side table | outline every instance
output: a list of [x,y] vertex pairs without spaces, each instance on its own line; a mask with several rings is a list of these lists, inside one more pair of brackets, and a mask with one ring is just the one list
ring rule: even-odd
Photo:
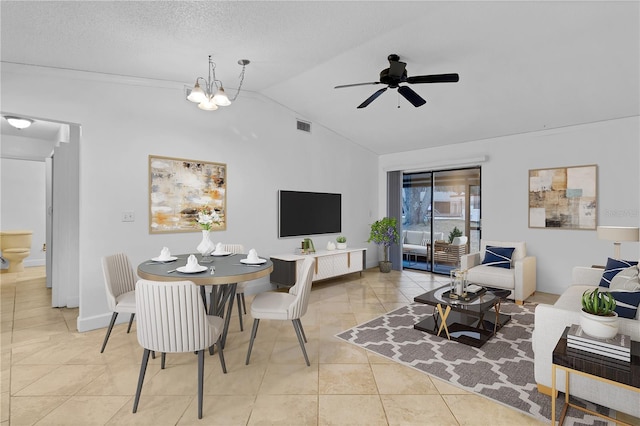
[[[569,379],[571,374],[576,374],[613,385],[635,391],[640,393],[640,342],[631,341],[631,363],[618,366],[606,362],[606,357],[601,356],[582,351],[576,351],[585,355],[583,356],[567,353],[567,334],[570,327],[566,327],[553,352],[552,359],[552,394],[551,424],[555,426],[556,400],[556,374],[558,369],[565,370],[565,400],[558,424],[559,426],[563,424],[568,407],[572,407],[596,416],[624,425],[628,424],[605,415],[573,404],[569,402]],[[601,359],[605,362],[597,362]]]

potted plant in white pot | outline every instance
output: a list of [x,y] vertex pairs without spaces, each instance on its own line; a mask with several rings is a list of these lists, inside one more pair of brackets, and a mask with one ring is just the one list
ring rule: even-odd
[[371,225],[370,237],[367,242],[373,242],[383,248],[384,256],[384,260],[379,262],[380,272],[387,273],[391,271],[391,263],[388,257],[389,247],[393,244],[398,242],[399,238],[397,230],[397,218],[384,217]]
[[580,323],[583,331],[589,336],[601,339],[608,339],[612,338],[617,334],[619,326],[617,313],[615,312],[616,302],[612,295],[608,292],[600,292],[598,288],[591,290],[587,290],[583,293],[582,300],[582,309]]
[[347,241],[346,237],[342,236],[338,236],[336,239],[337,245],[337,249],[342,250],[346,249],[347,247],[346,241]]

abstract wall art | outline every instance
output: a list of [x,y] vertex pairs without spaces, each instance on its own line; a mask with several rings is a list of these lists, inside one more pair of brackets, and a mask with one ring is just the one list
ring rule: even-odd
[[597,165],[592,165],[579,166],[529,170],[529,228],[545,228],[595,230],[597,223]]
[[156,233],[195,232],[201,229],[197,221],[197,212],[205,207],[215,210],[221,220],[212,226],[212,231],[225,230],[227,222],[226,202],[227,164],[149,155],[149,233]]

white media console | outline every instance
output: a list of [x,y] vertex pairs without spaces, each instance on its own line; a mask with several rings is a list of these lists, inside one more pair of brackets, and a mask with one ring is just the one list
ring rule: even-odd
[[310,255],[316,259],[314,270],[313,282],[356,272],[361,272],[365,269],[366,261],[366,248],[348,248],[343,250],[323,250],[308,254],[303,255],[299,254],[291,254],[273,255],[269,257],[273,263],[274,268],[270,278],[271,282],[278,285],[293,286],[302,267],[303,260]]

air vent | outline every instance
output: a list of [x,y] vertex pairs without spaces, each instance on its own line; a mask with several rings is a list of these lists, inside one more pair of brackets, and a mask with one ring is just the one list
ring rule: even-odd
[[309,122],[304,121],[300,120],[297,120],[297,129],[305,132],[310,133],[311,131],[311,123]]

